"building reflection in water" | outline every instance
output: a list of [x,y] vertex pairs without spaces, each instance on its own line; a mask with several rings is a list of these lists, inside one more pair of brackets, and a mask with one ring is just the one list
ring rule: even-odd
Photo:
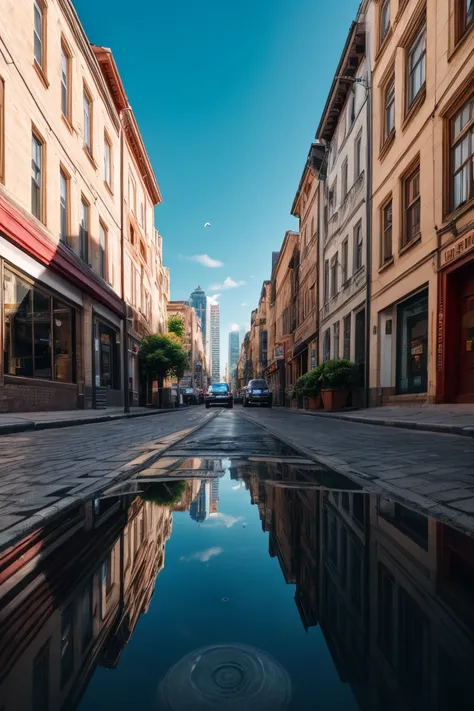
[[264,468],[233,468],[232,476],[245,482],[253,504],[257,505],[263,529],[269,533],[269,553],[277,557],[286,582],[295,585],[295,601],[305,629],[319,624],[342,681],[350,685],[361,709],[390,711],[397,709],[472,709],[474,686],[474,539],[382,496],[344,489],[338,481],[333,489],[314,485],[315,477],[304,470],[281,464],[269,464]]
[[0,555],[0,710],[5,711],[49,711],[75,708],[96,665],[115,667],[126,644],[132,635],[141,614],[146,612],[153,594],[157,577],[165,564],[165,545],[171,534],[173,510],[188,510],[202,482],[195,480],[188,483],[182,498],[172,508],[162,507],[133,496],[107,498],[89,503],[50,526],[37,531],[12,549]]

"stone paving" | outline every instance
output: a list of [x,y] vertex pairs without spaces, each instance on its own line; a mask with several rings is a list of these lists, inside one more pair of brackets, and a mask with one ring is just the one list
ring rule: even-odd
[[301,452],[352,478],[360,483],[369,491],[387,492],[390,497],[408,504],[455,526],[474,532],[474,440],[454,435],[411,431],[342,421],[334,418],[298,416],[284,409],[239,409],[235,413],[265,427],[270,433],[299,448]]
[[46,519],[75,506],[81,501],[93,498],[113,482],[129,476],[152,462],[173,443],[215,417],[215,412],[208,413],[202,408],[187,408],[162,417],[147,417],[130,420],[124,419],[99,424],[95,423],[66,429],[54,429],[37,432],[27,432],[0,437],[0,550],[36,526],[42,525]]

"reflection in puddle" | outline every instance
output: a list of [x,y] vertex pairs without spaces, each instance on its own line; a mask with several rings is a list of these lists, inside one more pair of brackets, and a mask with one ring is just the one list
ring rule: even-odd
[[0,557],[0,710],[5,711],[48,709],[92,711],[106,707],[118,711],[139,705],[140,709],[278,709],[304,711],[316,708],[374,709],[467,709],[472,707],[474,650],[474,539],[379,495],[367,494],[339,474],[302,463],[209,460],[213,477],[198,458],[195,470],[206,473],[185,482],[183,459],[168,459],[182,476],[158,482],[140,481],[120,487],[39,530]]

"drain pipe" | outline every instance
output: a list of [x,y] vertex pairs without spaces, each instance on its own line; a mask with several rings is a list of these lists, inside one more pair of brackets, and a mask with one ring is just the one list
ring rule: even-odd
[[366,307],[366,331],[365,335],[366,339],[365,348],[365,405],[367,409],[370,405],[370,345],[371,315],[372,267],[372,160],[372,87],[370,81],[370,69],[367,74],[366,99],[367,123],[367,177],[366,200]]

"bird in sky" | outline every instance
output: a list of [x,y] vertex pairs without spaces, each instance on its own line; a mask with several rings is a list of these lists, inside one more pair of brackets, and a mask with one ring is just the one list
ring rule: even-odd
[[205,229],[206,228],[211,226],[211,223],[210,222],[206,222],[204,225]]

